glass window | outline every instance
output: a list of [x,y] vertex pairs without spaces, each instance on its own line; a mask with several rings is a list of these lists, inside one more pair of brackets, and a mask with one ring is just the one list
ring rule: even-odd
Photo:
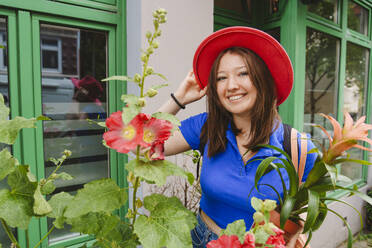
[[[46,177],[55,169],[55,165],[47,160],[51,157],[59,157],[65,148],[72,150],[72,156],[66,160],[60,171],[70,173],[75,179],[68,181],[56,181],[57,188],[55,193],[62,191],[73,193],[89,181],[109,176],[108,152],[101,142],[104,129],[97,125],[88,123],[86,119],[97,120],[105,119],[107,114],[106,94],[106,84],[102,84],[100,80],[106,77],[107,56],[106,51],[107,44],[105,32],[99,32],[92,30],[81,29],[42,24],[40,29],[41,45],[41,53],[43,58],[42,83],[42,101],[43,115],[50,117],[51,121],[44,121],[43,126],[45,170]],[[49,242],[51,243],[79,235],[68,233],[69,226],[62,230],[55,230],[49,237]],[[48,70],[44,70],[47,64],[47,69],[60,67],[58,73],[52,73]],[[49,219],[49,225],[53,225]]]
[[329,20],[334,21],[332,22],[338,23],[338,0],[323,0],[321,1],[315,1],[307,6],[307,10]]
[[[368,78],[369,60],[369,51],[368,49],[349,42],[347,45],[346,64],[346,70],[344,90],[344,99],[343,110],[349,112],[355,121],[366,113],[366,102]],[[360,179],[362,174],[362,166],[354,163],[341,166],[341,173],[346,176],[352,179]],[[363,151],[359,149],[351,149],[349,152],[352,158],[363,159]]]
[[[8,55],[7,39],[8,35],[7,34],[7,22],[5,18],[0,18],[0,93],[3,95],[5,104],[9,107],[9,95],[8,72],[8,58],[7,53]],[[0,231],[0,243],[5,247],[11,247],[11,242],[9,238],[3,228],[1,226]],[[8,188],[8,184],[5,178],[4,180],[0,181],[0,189]],[[12,148],[4,144],[0,144],[0,150],[1,150],[7,147],[10,151]],[[16,230],[12,229],[13,234],[16,236]]]
[[348,28],[352,29],[365,35],[368,35],[368,22],[369,18],[367,9],[359,5],[352,1],[348,1]]
[[317,113],[329,114],[336,117],[337,109],[337,78],[339,70],[339,62],[340,42],[337,38],[316,30],[308,28],[307,30],[306,45],[306,70],[305,93],[304,131],[310,133],[314,138],[322,141],[323,145],[327,145],[327,139],[320,129],[311,125],[314,124],[319,124],[330,130],[331,128],[328,123]]
[[280,42],[280,28],[278,27],[276,28],[275,28],[268,30],[264,31],[266,32],[272,36],[279,42]]
[[251,17],[251,0],[214,0],[214,6],[220,8],[234,12],[239,14],[239,15],[247,17],[249,20]]

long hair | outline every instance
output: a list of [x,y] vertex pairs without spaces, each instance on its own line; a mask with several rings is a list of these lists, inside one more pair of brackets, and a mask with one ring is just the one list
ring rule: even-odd
[[251,112],[251,119],[250,138],[244,146],[246,148],[253,151],[259,150],[255,147],[259,144],[266,144],[269,140],[271,134],[277,127],[279,117],[276,106],[276,89],[274,81],[270,72],[263,60],[251,50],[240,47],[231,47],[221,52],[215,60],[210,72],[207,93],[207,104],[208,118],[202,129],[200,136],[202,153],[206,144],[208,143],[208,156],[211,157],[225,150],[227,141],[226,132],[230,123],[234,134],[237,135],[241,132],[234,123],[232,114],[225,109],[221,103],[218,96],[216,83],[218,68],[222,57],[228,53],[240,55],[243,59],[246,65],[249,76],[257,90],[257,97]]

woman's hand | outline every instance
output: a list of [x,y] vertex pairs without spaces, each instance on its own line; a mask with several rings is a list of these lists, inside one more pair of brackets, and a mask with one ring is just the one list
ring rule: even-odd
[[181,102],[181,104],[186,105],[202,98],[206,93],[207,87],[203,88],[205,89],[200,89],[200,87],[195,78],[193,71],[189,71],[185,78],[182,82],[177,90],[174,94],[177,99],[177,100]]

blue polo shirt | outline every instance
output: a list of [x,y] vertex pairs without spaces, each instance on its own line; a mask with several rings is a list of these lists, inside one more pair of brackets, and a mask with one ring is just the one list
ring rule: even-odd
[[[228,224],[240,219],[244,219],[248,230],[253,223],[253,214],[255,211],[250,204],[252,196],[262,199],[272,199],[278,201],[276,193],[270,187],[264,186],[260,186],[260,194],[254,187],[254,179],[256,171],[260,161],[251,161],[255,159],[265,158],[270,156],[283,157],[283,155],[273,149],[265,148],[261,148],[245,165],[239,151],[234,133],[233,133],[230,127],[226,132],[227,140],[226,150],[210,158],[207,156],[208,144],[206,145],[202,154],[204,153],[200,178],[202,193],[200,204],[201,209],[222,228],[225,229]],[[180,127],[181,133],[192,149],[199,150],[201,129],[207,118],[207,113],[202,113],[182,121]],[[261,177],[260,184],[268,184],[272,186],[283,196],[283,187],[278,173],[274,170]],[[279,126],[270,137],[269,144],[277,147],[283,150],[283,136],[284,130],[281,122]],[[315,152],[307,155],[306,164],[303,179],[305,181],[314,164],[316,157]],[[289,181],[287,173],[282,169],[284,179],[288,189]],[[308,150],[314,148],[313,143],[308,139]]]

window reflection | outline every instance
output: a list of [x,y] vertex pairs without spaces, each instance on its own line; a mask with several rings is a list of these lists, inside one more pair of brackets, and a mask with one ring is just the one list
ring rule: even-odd
[[321,1],[314,1],[314,3],[308,5],[307,10],[308,8],[308,11],[316,14],[322,17],[332,21],[336,23],[338,23],[338,0],[323,0]]
[[352,1],[348,1],[348,28],[352,29],[365,35],[369,34],[368,33],[368,20],[369,18],[367,9],[359,5]]
[[214,0],[214,6],[220,8],[234,12],[249,19],[251,18],[251,0]]
[[[99,81],[106,77],[107,56],[106,51],[106,33],[89,30],[52,25],[42,24],[40,30],[40,42],[42,81],[42,100],[43,114],[51,118],[51,121],[44,121],[44,145],[45,175],[51,174],[55,168],[54,164],[47,160],[51,157],[59,157],[64,149],[71,149],[72,155],[64,163],[59,172],[66,172],[72,175],[75,179],[67,181],[59,180],[55,182],[57,188],[55,193],[63,191],[72,193],[81,188],[83,184],[93,180],[109,176],[108,151],[102,144],[102,136],[104,129],[97,125],[88,123],[87,119],[103,121],[107,116],[106,103],[106,85]],[[50,243],[69,238],[80,234],[69,233],[69,226],[64,229],[54,231],[49,237]],[[48,220],[49,225],[53,224]]]
[[[5,104],[9,107],[10,106],[9,101],[9,94],[8,73],[8,48],[7,43],[8,45],[7,23],[6,19],[0,17],[0,93],[3,95]],[[11,243],[9,238],[2,227],[0,227],[0,243],[5,247],[10,247]],[[9,188],[5,177],[0,183],[0,189]],[[11,151],[11,147],[5,144],[0,143],[0,150],[7,148]],[[17,236],[16,229],[11,229],[14,235]]]
[[305,106],[304,127],[305,131],[311,134],[314,138],[322,140],[323,145],[327,145],[327,139],[319,128],[311,126],[314,124],[319,124],[323,126],[328,130],[332,130],[329,123],[317,113],[322,113],[331,115],[335,117],[337,112],[337,79],[339,68],[339,60],[338,62],[340,48],[338,39],[326,34],[309,28],[307,31],[306,44],[306,70],[305,93]]
[[[369,59],[369,50],[360,46],[351,43],[347,43],[346,66],[346,72],[344,90],[344,101],[343,110],[349,112],[354,120],[354,121],[358,119],[366,113],[366,101],[368,77]],[[341,173],[346,176],[352,179],[360,179],[362,174],[362,169],[361,165],[350,163],[346,163],[341,166]],[[348,152],[352,158],[363,159],[363,151],[359,149],[352,149]]]

